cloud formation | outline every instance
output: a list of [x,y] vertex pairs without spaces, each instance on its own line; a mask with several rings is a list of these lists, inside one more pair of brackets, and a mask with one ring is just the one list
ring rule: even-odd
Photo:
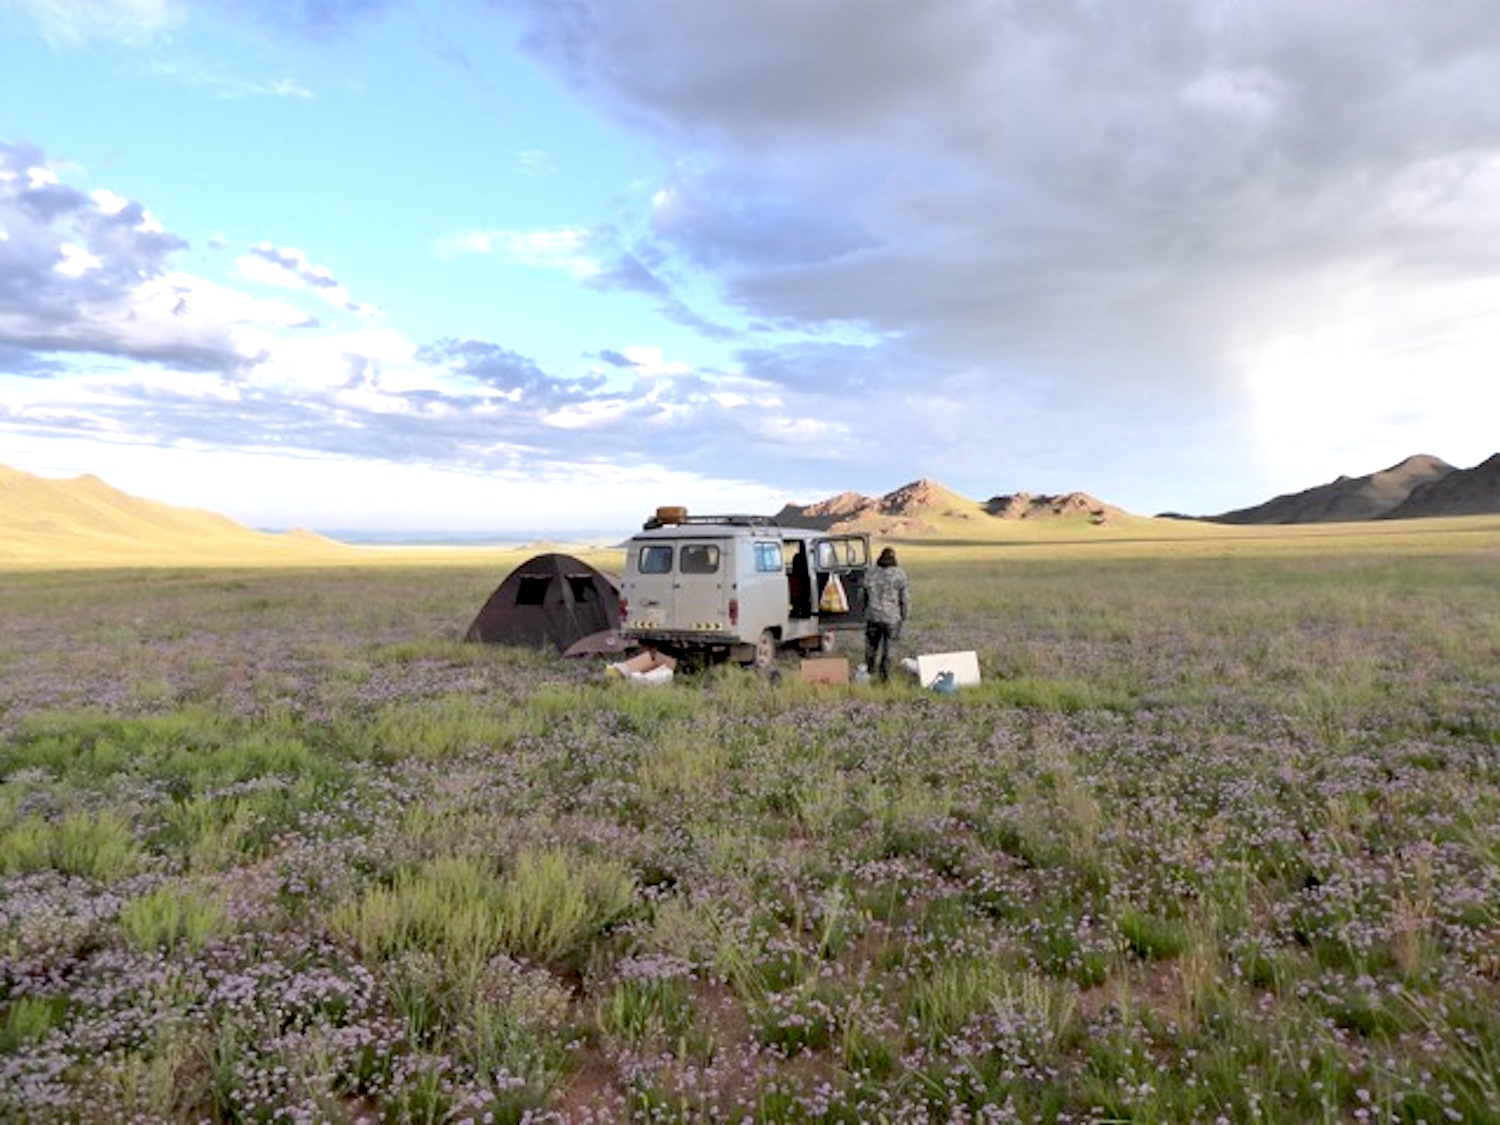
[[[1500,137],[1500,104],[1486,94],[1500,64],[1491,6],[1475,2],[1446,5],[1269,2],[1255,5],[1158,2],[1136,5],[967,1],[917,6],[897,0],[835,0],[814,5],[782,0],[752,6],[679,0],[580,0],[567,4],[509,3],[527,15],[531,49],[607,112],[645,122],[698,159],[661,192],[655,233],[679,255],[722,272],[732,298],[761,315],[861,321],[878,330],[960,334],[990,344],[1036,333],[1034,309],[1087,312],[1115,332],[1163,286],[1198,293],[1206,280],[1215,292],[1199,307],[1237,296],[1248,279],[1380,256],[1406,268],[1453,246],[1457,215],[1482,220],[1496,183],[1487,164]],[[1070,336],[1078,317],[1055,316],[1049,330]]]
[[222,315],[198,316],[200,299],[210,292],[170,272],[171,257],[187,243],[164,229],[145,207],[106,190],[87,193],[64,184],[35,146],[0,141],[0,346],[36,353],[96,353],[180,364],[192,368],[213,367],[237,360]]
[[[1497,269],[1485,249],[1500,232],[1500,45],[1490,4],[1355,3],[1192,3],[1170,0],[1128,5],[990,0],[919,6],[896,0],[771,1],[754,5],[677,0],[507,0],[500,6],[526,20],[528,49],[603,112],[655,134],[684,157],[658,195],[650,229],[662,256],[711,273],[731,306],[773,325],[856,326],[887,343],[839,358],[851,380],[896,383],[918,370],[936,393],[988,388],[1004,397],[1037,386],[1157,412],[1169,423],[1180,400],[1233,412],[1247,389],[1243,348],[1338,321],[1351,286],[1378,316],[1404,309],[1412,285],[1455,284]],[[747,363],[774,378],[794,356],[746,350]]]
[[[308,295],[359,320],[369,320],[371,309],[352,300],[332,272],[299,249],[255,242],[235,259],[245,281],[283,294],[272,301],[178,271],[173,260],[188,244],[166,230],[141,206],[102,188],[90,194],[64,185],[44,154],[33,146],[7,144],[0,147],[0,353],[5,372],[33,382],[3,413],[4,423],[19,430],[257,450],[280,448],[314,454],[442,464],[473,471],[515,470],[526,457],[540,473],[595,461],[604,442],[617,464],[706,463],[722,439],[740,432],[751,445],[781,441],[784,405],[773,392],[744,378],[710,379],[647,349],[626,345],[577,375],[547,373],[532,359],[493,341],[444,339],[418,347],[390,328],[333,329],[295,302]],[[533,264],[556,265],[577,251],[573,237],[491,234],[484,238],[533,255]],[[94,356],[93,371],[65,367],[56,356]]]
[[[425,244],[455,273],[476,256],[596,295],[636,299],[707,345],[691,365],[620,329],[579,337],[576,362],[537,360],[507,337],[410,339],[399,311],[357,301],[359,278],[335,276],[332,250],[297,236],[224,249],[239,266],[233,285],[214,284],[179,265],[190,248],[139,204],[99,186],[72,188],[38,148],[0,142],[0,365],[32,385],[7,422],[66,417],[76,429],[147,428],[164,443],[234,432],[246,444],[487,468],[532,458],[558,470],[608,454],[619,465],[758,474],[789,490],[889,486],[929,473],[975,496],[1019,489],[1087,488],[1132,506],[1194,508],[1171,482],[1207,480],[1227,463],[1387,448],[1393,461],[1441,415],[1500,409],[1485,365],[1500,336],[1500,48],[1491,1],[1217,0],[948,0],[486,0],[485,5],[580,102],[661,156],[652,183],[622,185],[611,214],[528,225],[508,214],[468,214]],[[177,0],[76,0],[24,5],[58,37],[111,34],[125,43],[216,17],[333,57],[365,26],[408,7],[397,0],[188,5]],[[534,183],[559,167],[529,139],[509,164]],[[80,355],[102,360],[71,402],[58,375]],[[467,65],[446,72],[482,84],[484,52],[455,42]]]
[[330,305],[366,318],[377,318],[381,314],[375,307],[352,300],[346,287],[339,283],[327,267],[312,264],[301,249],[276,247],[266,241],[252,245],[238,263],[242,274],[252,280],[291,289],[311,289]]

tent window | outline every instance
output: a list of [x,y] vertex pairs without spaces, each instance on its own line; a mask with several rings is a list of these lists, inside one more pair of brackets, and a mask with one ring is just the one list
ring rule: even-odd
[[530,605],[537,606],[545,604],[546,596],[551,583],[552,575],[521,575],[516,597],[516,605]]
[[711,544],[688,544],[681,547],[680,564],[681,572],[685,574],[711,574],[717,572],[719,565],[719,547]]
[[591,578],[586,575],[568,575],[567,579],[575,603],[587,603],[599,601],[599,593]]
[[638,571],[643,574],[665,574],[670,572],[672,564],[672,546],[663,544],[644,545],[639,554]]

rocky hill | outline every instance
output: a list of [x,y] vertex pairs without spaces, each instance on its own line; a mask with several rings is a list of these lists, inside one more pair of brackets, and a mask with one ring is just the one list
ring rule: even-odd
[[0,564],[82,565],[218,562],[271,558],[301,558],[348,550],[340,544],[305,531],[278,535],[255,531],[226,517],[198,509],[178,507],[130,495],[91,475],[62,480],[41,477],[0,465]]
[[1098,500],[1085,492],[1074,492],[1058,495],[1038,495],[1022,492],[1016,494],[993,497],[984,506],[987,513],[1002,519],[1030,520],[1064,517],[1082,518],[1095,525],[1105,525],[1126,514],[1122,510]]
[[1457,470],[1418,485],[1398,504],[1378,517],[1382,519],[1399,519],[1500,513],[1500,454],[1496,454],[1474,468]]
[[[1299,492],[1279,496],[1259,505],[1204,518],[1212,522],[1231,524],[1289,524],[1354,521],[1391,517],[1418,490],[1438,483],[1458,471],[1448,463],[1430,455],[1415,455],[1385,470],[1359,477],[1341,476],[1332,482]],[[1500,505],[1485,510],[1500,511]]]
[[849,491],[810,505],[787,504],[775,517],[781,524],[841,532],[860,531],[884,537],[907,538],[997,530],[1004,522],[1021,520],[1063,522],[1102,526],[1131,516],[1082,492],[1054,495],[1013,494],[996,496],[982,503],[967,498],[925,477],[876,498]]

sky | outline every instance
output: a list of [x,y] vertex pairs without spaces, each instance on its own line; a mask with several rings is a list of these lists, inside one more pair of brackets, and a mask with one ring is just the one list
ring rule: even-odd
[[971,498],[1081,490],[1136,513],[1214,514],[1428,453],[1470,468],[1500,447],[1500,11],[1492,0],[380,0],[0,0],[0,464],[51,478],[93,473],[125,491],[271,528],[471,533],[631,528],[662,503],[702,512],[766,512],[852,490],[875,496],[925,476]]

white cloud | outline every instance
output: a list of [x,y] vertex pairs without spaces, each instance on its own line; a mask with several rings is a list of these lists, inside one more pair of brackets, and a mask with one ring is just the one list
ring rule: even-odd
[[1230,71],[1212,71],[1195,78],[1183,90],[1182,95],[1187,104],[1255,124],[1267,123],[1279,110],[1282,100],[1281,84],[1274,75],[1262,70],[1252,68]]
[[290,328],[307,325],[310,319],[305,311],[284,302],[262,299],[190,274],[174,272],[143,285],[132,293],[129,303],[133,308],[147,310],[149,322],[159,327],[182,322],[204,328],[242,326]]
[[250,255],[245,255],[236,259],[236,265],[240,272],[246,279],[264,284],[296,289],[304,289],[307,283],[294,272],[279,262],[271,261],[264,258]]
[[117,214],[125,208],[129,202],[126,198],[108,189],[97,189],[89,194],[101,213],[109,215]]
[[99,269],[103,263],[99,258],[75,245],[64,243],[59,248],[61,259],[55,267],[57,272],[67,277],[77,278],[90,271]]
[[584,279],[601,273],[603,267],[593,252],[597,242],[595,233],[580,228],[565,227],[556,229],[527,231],[506,229],[470,230],[444,236],[439,242],[440,251],[447,254],[473,254],[492,255],[516,264],[537,268],[564,271]]
[[623,400],[602,400],[572,405],[543,415],[541,420],[545,425],[564,430],[593,430],[621,420],[628,412],[628,403]]
[[337,281],[328,267],[312,263],[305,251],[292,247],[277,247],[265,241],[251,247],[250,252],[237,258],[235,264],[241,275],[250,281],[293,290],[310,290],[328,305],[351,312],[366,319],[378,318],[381,314],[374,307],[355,302],[346,287]]
[[691,370],[688,364],[681,361],[670,361],[666,359],[664,350],[658,347],[642,346],[628,346],[621,349],[621,354],[631,363],[638,374],[647,378],[668,377],[685,374]]
[[262,385],[306,390],[344,387],[352,382],[371,383],[389,364],[399,368],[414,361],[415,348],[397,332],[387,329],[373,329],[360,332],[303,336],[288,339],[265,333],[245,337],[247,353],[258,357],[251,379]]
[[182,17],[181,5],[175,0],[10,0],[10,4],[29,14],[38,24],[47,38],[55,44],[75,46],[94,40],[119,39],[131,42],[149,39],[173,27]]

